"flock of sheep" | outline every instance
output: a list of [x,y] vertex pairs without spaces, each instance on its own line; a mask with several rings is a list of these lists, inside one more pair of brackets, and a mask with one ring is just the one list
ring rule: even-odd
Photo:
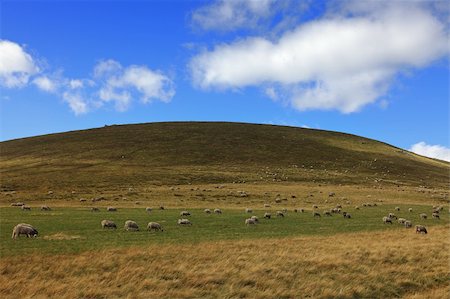
[[[384,224],[392,224],[395,219],[398,223],[405,226],[406,228],[410,228],[412,227],[412,223],[411,221],[401,217],[397,217],[394,213],[389,213],[388,216],[383,216],[382,220]],[[436,219],[440,219],[440,213],[443,209],[443,207],[441,206],[433,206],[432,217],[432,218]],[[415,228],[415,232],[418,233],[422,233],[427,234],[427,230],[425,226],[421,225],[416,225]],[[427,214],[423,213],[422,213],[418,215],[420,216],[420,218],[424,220],[427,219]],[[408,209],[408,210],[411,214],[413,211],[412,207]],[[399,212],[400,211],[400,207],[396,207],[395,210]]]
[[[28,237],[37,237],[38,232],[32,225],[24,223],[20,223],[13,228],[12,238],[15,239],[21,235],[25,235]],[[399,218],[393,213],[389,213],[388,216],[384,216],[382,219],[384,224],[392,224],[394,220],[408,228],[412,228],[412,222],[404,218]],[[336,207],[329,210],[322,211],[324,216],[331,216],[334,214],[339,214],[348,219],[352,218],[351,214],[342,210],[342,205],[336,205]],[[187,226],[192,225],[191,221],[185,217],[191,216],[190,212],[186,211],[181,211],[177,224],[180,225]],[[139,231],[139,226],[134,220],[126,220],[123,228],[127,231]],[[101,220],[101,227],[104,229],[117,229],[117,225],[112,220]],[[147,225],[147,230],[152,231],[164,231],[162,225],[156,222],[149,222]],[[254,215],[244,220],[245,225],[254,225],[259,223],[259,218]],[[440,206],[433,206],[432,217],[436,219],[440,218],[439,214],[444,208]],[[204,209],[204,213],[209,214],[222,214],[222,209]],[[422,225],[416,225],[416,233],[427,233],[426,227]],[[313,218],[321,217],[321,213],[317,210],[318,206],[313,204]],[[22,203],[14,203],[10,206],[20,206],[22,210],[31,210],[31,208]],[[284,218],[287,211],[287,209],[276,211],[276,216]],[[272,214],[268,212],[265,212],[263,218],[271,220]],[[105,209],[109,212],[113,212],[117,211],[117,208],[113,207],[108,207]],[[304,213],[306,209],[300,208],[302,209],[293,209],[294,212],[299,213]],[[51,211],[50,207],[43,205],[40,210],[47,211]],[[421,219],[427,219],[427,215],[424,213],[419,214]],[[245,212],[249,214],[253,213],[252,209],[246,208]],[[91,211],[96,212],[101,211],[97,208],[92,206]],[[376,206],[376,204],[365,204],[362,206],[367,207]],[[147,207],[145,212],[150,213],[153,208]],[[270,208],[270,204],[264,204],[264,208]],[[407,210],[411,213],[413,212],[412,207]],[[401,208],[397,207],[394,209],[399,212]],[[164,210],[164,206],[160,206],[159,209]],[[358,205],[354,209],[359,210]]]

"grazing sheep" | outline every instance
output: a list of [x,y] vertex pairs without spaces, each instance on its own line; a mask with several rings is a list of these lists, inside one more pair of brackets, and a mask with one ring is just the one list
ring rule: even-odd
[[342,215],[345,217],[347,214],[347,212],[345,211],[341,213],[343,214]]
[[400,207],[395,207],[396,212],[397,211],[400,211]]
[[283,213],[287,213],[288,210],[285,208],[283,208],[282,211]]
[[253,210],[252,209],[246,208],[245,211],[247,213],[253,213]]
[[390,223],[391,225],[392,223],[392,219],[390,217],[386,217],[386,216],[382,218],[384,224]]
[[192,225],[192,223],[187,219],[178,219],[178,225]]
[[249,218],[245,220],[245,224],[248,225],[252,225],[256,224],[256,221],[254,220],[255,219]]
[[276,198],[275,201],[277,203],[281,203],[282,200],[280,198]]
[[347,219],[351,219],[352,218],[351,215],[352,214],[346,213],[342,216]]
[[404,223],[405,228],[411,228],[412,226],[412,222],[408,220],[407,219]]
[[278,211],[276,213],[278,218],[279,217],[284,217],[285,216],[283,212],[282,211]]
[[211,214],[211,210],[209,209],[204,209],[204,212],[207,214]]
[[108,207],[105,209],[109,212],[116,212],[117,210],[117,208],[113,207]]
[[416,225],[416,233],[422,233],[427,234],[427,230],[425,226],[421,225]]
[[91,210],[91,212],[99,212],[100,210],[96,207],[92,207]]
[[342,205],[339,204],[337,205],[336,206],[337,209],[342,209]]
[[164,210],[165,209],[164,206],[161,205],[159,208],[160,210]]
[[427,219],[427,215],[424,213],[422,213],[419,215],[421,219]]
[[324,216],[332,216],[331,212],[329,211],[325,211],[323,212]]
[[259,220],[257,216],[251,216],[251,220],[252,218],[257,224],[259,221]]
[[398,219],[398,218],[395,214],[391,213],[389,213],[388,216],[389,218],[394,219]]
[[21,208],[23,210],[29,210],[27,211],[31,210],[31,207],[24,205],[22,205]]
[[413,212],[413,209],[411,208],[408,209],[409,212]]
[[313,205],[313,209],[318,209],[318,206],[317,205]]
[[15,203],[11,203],[11,206],[21,206],[25,205],[25,204],[21,202],[17,202]]
[[180,214],[180,216],[190,216],[191,215],[190,212],[186,211],[181,211]]
[[161,225],[159,223],[155,222],[149,222],[147,226],[147,230],[163,231],[163,229]]
[[152,212],[152,208],[150,207],[146,207],[145,211],[148,213]]
[[217,208],[215,210],[214,208],[214,213],[217,214],[222,214],[222,210]]
[[41,205],[41,210],[46,211],[50,211],[51,209],[51,208],[45,205],[43,205],[42,207]]
[[335,196],[335,192],[331,192],[327,195],[330,197],[331,197]]
[[269,208],[272,207],[268,204],[264,204],[264,208]]
[[105,228],[109,228],[116,229],[117,227],[115,223],[113,221],[109,220],[102,220],[101,223],[103,229]]
[[302,208],[298,210],[300,211],[298,212],[304,213],[306,211]]
[[124,228],[126,231],[139,231],[139,228],[137,223],[136,222],[131,220],[127,220],[125,223]]
[[404,224],[406,220],[405,218],[398,218],[398,220],[397,220],[399,224]]
[[440,219],[440,217],[439,213],[433,212],[432,214],[432,218],[439,219]]
[[87,200],[83,198],[79,199],[80,202],[86,202]]
[[359,206],[355,206],[355,210],[360,210]]
[[23,223],[19,223],[21,224],[18,224],[13,228],[12,237],[14,239],[21,235],[26,235],[28,238],[33,237],[37,237],[38,233],[38,232],[34,227],[29,224]]
[[321,214],[318,212],[313,212],[313,217],[321,217]]
[[269,219],[271,219],[271,214],[269,213],[265,213],[264,216],[264,218]]

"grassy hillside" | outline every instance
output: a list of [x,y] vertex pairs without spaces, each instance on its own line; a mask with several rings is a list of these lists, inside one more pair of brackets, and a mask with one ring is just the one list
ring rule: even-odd
[[441,161],[424,158],[377,141],[342,133],[280,126],[211,122],[178,122],[174,123],[156,123],[114,126],[13,140],[0,143],[0,170],[2,191],[23,190],[64,190],[86,188],[107,188],[113,186],[141,186],[150,184],[229,183],[236,181],[257,182],[326,182],[334,184],[378,184],[447,187],[449,164]]

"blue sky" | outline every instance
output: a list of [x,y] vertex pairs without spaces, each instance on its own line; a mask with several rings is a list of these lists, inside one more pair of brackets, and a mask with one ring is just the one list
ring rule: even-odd
[[449,4],[444,1],[301,1],[287,0],[143,1],[9,1],[1,0],[0,85],[1,140],[96,127],[105,125],[165,121],[232,121],[275,124],[315,128],[351,133],[379,140],[426,155],[449,160],[449,91],[448,24]]

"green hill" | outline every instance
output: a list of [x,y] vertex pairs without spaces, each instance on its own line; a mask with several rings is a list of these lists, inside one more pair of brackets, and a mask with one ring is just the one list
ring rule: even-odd
[[114,126],[13,140],[0,143],[0,170],[2,191],[21,190],[70,190],[76,188],[107,188],[113,186],[140,186],[154,184],[180,184],[250,182],[258,183],[301,182],[378,185],[389,184],[439,187],[444,188],[448,187],[449,163],[422,157],[378,141],[352,135],[334,132],[281,126],[215,122],[172,122]]

